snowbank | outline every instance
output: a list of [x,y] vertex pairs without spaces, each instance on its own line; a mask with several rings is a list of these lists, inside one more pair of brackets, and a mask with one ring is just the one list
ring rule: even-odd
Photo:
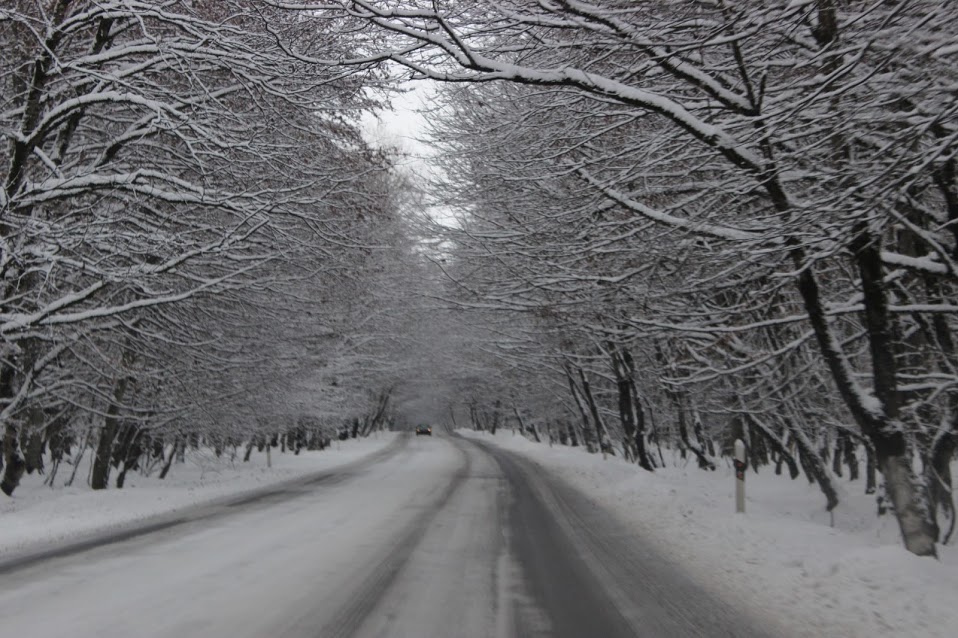
[[702,584],[734,604],[756,610],[758,616],[774,616],[800,636],[870,637],[875,636],[954,637],[958,622],[958,548],[940,547],[940,561],[918,558],[903,550],[894,517],[876,518],[874,497],[865,495],[863,483],[843,481],[842,502],[836,510],[833,528],[820,491],[805,481],[775,476],[770,469],[747,475],[746,515],[734,514],[733,469],[723,465],[715,472],[705,472],[678,459],[668,459],[670,466],[651,474],[615,458],[604,460],[579,448],[538,444],[504,430],[496,435],[460,430],[464,436],[481,439],[524,456],[601,503],[665,555],[695,574]]
[[[133,471],[127,475],[124,488],[94,491],[86,485],[90,454],[81,463],[73,486],[49,488],[43,485],[43,477],[35,475],[26,476],[11,498],[0,495],[0,558],[41,547],[127,526],[189,507],[231,498],[314,473],[336,469],[381,451],[396,440],[396,433],[377,433],[376,438],[358,439],[333,443],[331,448],[322,451],[280,454],[277,449],[271,454],[272,467],[268,469],[266,454],[254,452],[249,462],[243,463],[240,456],[232,461],[228,455],[218,458],[209,450],[190,451],[184,464],[175,464],[165,480],[157,479],[158,470],[147,477]],[[57,484],[68,479],[73,467],[63,464],[57,476]]]

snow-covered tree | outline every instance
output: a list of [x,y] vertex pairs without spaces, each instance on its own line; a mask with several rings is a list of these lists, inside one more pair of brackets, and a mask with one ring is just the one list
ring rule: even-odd
[[[555,103],[566,120],[487,121],[487,131],[516,144],[534,143],[526,158],[549,184],[562,183],[574,200],[594,199],[586,211],[598,232],[606,217],[625,222],[643,251],[655,249],[649,239],[666,236],[664,260],[648,260],[643,276],[650,279],[671,262],[668,278],[687,282],[685,314],[633,316],[633,323],[697,337],[661,356],[672,385],[697,377],[689,360],[708,371],[717,362],[728,372],[800,351],[811,338],[817,347],[816,375],[840,401],[839,422],[849,418],[874,451],[909,551],[933,555],[937,531],[928,491],[951,493],[941,468],[954,453],[955,424],[953,342],[954,310],[947,302],[955,281],[955,143],[954,42],[947,26],[957,18],[954,5],[923,0],[873,4],[828,2],[744,3],[589,2],[577,1],[435,2],[340,1],[337,19],[352,16],[376,27],[361,61],[377,57],[403,66],[411,75],[452,83],[511,83],[530,87],[521,96],[536,117],[545,102]],[[510,299],[516,304],[539,274],[519,271]],[[912,454],[917,452],[941,491],[912,472]],[[487,187],[503,174],[494,169],[472,184]],[[733,401],[743,388],[726,384]],[[501,88],[501,96],[510,100],[516,91]],[[791,282],[791,291],[779,293],[782,282]],[[753,297],[735,297],[733,287]]]
[[65,426],[56,406],[70,406],[97,415],[94,487],[105,487],[110,462],[122,461],[126,430],[148,432],[250,387],[242,367],[262,362],[247,346],[258,339],[260,356],[284,336],[281,331],[263,332],[265,313],[284,324],[320,297],[296,298],[294,284],[342,270],[369,247],[367,226],[389,207],[382,183],[389,162],[367,146],[360,133],[359,114],[377,103],[375,76],[301,62],[287,48],[334,57],[350,55],[342,38],[313,29],[299,14],[244,0],[210,3],[174,2],[17,1],[0,7],[0,83],[0,129],[6,157],[0,204],[0,272],[4,285],[0,315],[4,346],[0,375],[0,418],[4,431],[4,491],[11,493],[27,465],[21,450],[23,441],[44,441]]

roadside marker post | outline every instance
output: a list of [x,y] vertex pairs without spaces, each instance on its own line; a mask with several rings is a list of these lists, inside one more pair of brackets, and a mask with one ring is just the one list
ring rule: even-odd
[[745,513],[745,471],[747,467],[745,443],[740,439],[736,439],[734,446],[735,491],[736,493],[736,513]]

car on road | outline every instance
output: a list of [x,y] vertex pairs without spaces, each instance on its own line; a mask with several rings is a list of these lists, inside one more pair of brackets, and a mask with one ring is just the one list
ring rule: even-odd
[[424,424],[421,424],[416,427],[415,431],[416,435],[430,435],[431,437],[432,432],[431,427]]

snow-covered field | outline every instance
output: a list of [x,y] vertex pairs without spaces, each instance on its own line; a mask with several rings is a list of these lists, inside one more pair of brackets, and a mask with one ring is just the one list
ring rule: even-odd
[[157,479],[158,470],[147,476],[130,471],[123,489],[114,489],[115,471],[111,477],[111,489],[93,492],[86,484],[90,454],[82,461],[72,488],[59,486],[68,478],[73,468],[65,464],[60,468],[55,488],[43,486],[43,476],[26,475],[11,499],[0,495],[0,557],[129,525],[186,508],[238,496],[310,474],[339,468],[380,451],[396,440],[396,433],[377,433],[374,437],[337,442],[325,451],[303,452],[299,454],[271,452],[272,467],[267,467],[266,454],[254,451],[249,462],[242,462],[242,454],[232,461],[227,454],[218,458],[209,450],[190,451],[184,464],[175,464],[165,480]]
[[868,636],[951,637],[958,633],[958,548],[939,546],[940,560],[918,558],[903,550],[894,517],[876,518],[874,496],[865,496],[862,482],[842,481],[842,502],[836,510],[833,528],[820,491],[804,481],[775,476],[769,467],[747,475],[746,515],[734,514],[733,469],[723,465],[715,472],[703,472],[692,463],[682,466],[671,465],[652,474],[614,458],[606,460],[577,448],[539,444],[506,430],[495,435],[460,430],[464,436],[485,440],[520,454],[573,485],[615,513],[663,554],[690,570],[702,584],[730,601],[778,619],[802,636]]

